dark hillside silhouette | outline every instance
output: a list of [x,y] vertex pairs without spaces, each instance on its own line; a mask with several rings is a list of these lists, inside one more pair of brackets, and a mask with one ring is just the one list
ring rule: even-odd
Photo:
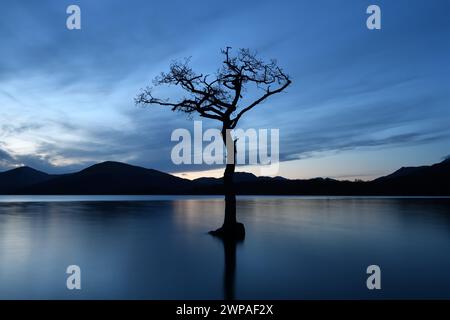
[[450,195],[450,159],[446,159],[440,163],[435,164],[431,166],[411,167],[402,168],[390,175],[374,180],[371,185],[371,189],[374,194],[380,194],[384,193],[389,194],[394,194],[401,191],[403,194],[412,195],[428,194],[433,195]]
[[143,168],[117,162],[106,162],[97,164],[76,173],[61,175],[49,180],[44,181],[38,185],[27,186],[21,189],[20,193],[41,194],[142,194],[166,194],[181,193],[189,191],[191,182],[156,170]]
[[53,176],[26,166],[0,173],[0,193],[8,193],[13,190],[23,188],[35,184],[44,182],[51,179],[55,176]]
[[[211,195],[224,194],[222,179],[214,178],[202,178],[192,181],[180,178],[158,171],[116,162],[104,162],[90,167],[79,172],[62,175],[51,175],[26,167],[19,168],[0,173],[0,186],[1,194],[98,194],[122,194],[126,195],[137,194],[188,194]],[[235,173],[235,189],[237,194],[246,195],[413,195],[439,195],[450,196],[450,159],[430,166],[402,168],[391,174],[368,182],[360,182],[342,181],[326,178],[319,178],[303,180],[291,180],[280,177],[257,177],[251,173],[239,172]]]

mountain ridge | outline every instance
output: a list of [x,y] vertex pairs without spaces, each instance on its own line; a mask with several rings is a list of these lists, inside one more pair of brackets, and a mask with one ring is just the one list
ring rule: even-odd
[[[158,170],[145,168],[115,161],[106,161],[92,165],[77,172],[62,174],[49,174],[26,166],[0,172],[0,194],[28,194],[32,195],[47,194],[51,195],[90,194],[109,194],[113,195],[128,194],[223,194],[222,178],[203,177],[193,180],[184,179]],[[282,177],[258,177],[251,173],[245,172],[236,172],[235,181],[237,194],[262,195],[267,194],[284,195],[450,195],[450,158],[429,166],[403,167],[388,175],[369,181],[342,181],[329,178],[299,179],[289,179]]]

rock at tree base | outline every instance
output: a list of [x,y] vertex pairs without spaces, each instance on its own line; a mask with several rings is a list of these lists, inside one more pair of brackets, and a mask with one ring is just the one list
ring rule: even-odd
[[210,231],[209,234],[223,239],[244,240],[245,236],[245,228],[243,224],[241,223],[236,223],[234,224],[229,226],[225,226],[225,225],[218,229],[213,231]]

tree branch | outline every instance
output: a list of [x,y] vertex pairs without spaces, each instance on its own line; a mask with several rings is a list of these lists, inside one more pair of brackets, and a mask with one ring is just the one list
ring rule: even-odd
[[287,78],[286,83],[282,86],[275,90],[271,91],[268,88],[266,93],[267,94],[265,94],[255,101],[248,106],[241,110],[235,118],[231,120],[231,129],[235,128],[239,120],[245,113],[253,108],[257,105],[261,103],[269,97],[277,93],[280,93],[292,83],[292,81]]
[[[188,114],[197,113],[202,117],[218,120],[228,127],[234,128],[245,113],[271,96],[284,90],[292,82],[289,78],[277,64],[274,59],[267,63],[258,58],[256,54],[247,49],[240,49],[236,55],[231,56],[231,48],[227,46],[222,52],[224,59],[222,66],[216,73],[213,79],[208,80],[211,75],[196,74],[189,65],[190,58],[180,61],[172,61],[168,73],[162,73],[153,80],[154,86],[165,85],[173,85],[182,88],[188,95],[177,102],[173,102],[153,97],[151,92],[152,88],[148,87],[141,92],[135,99],[135,103],[139,105],[158,105],[171,107],[172,111],[181,111]],[[237,115],[234,119],[230,119],[237,109],[243,93],[251,86],[263,90],[265,94],[242,110]],[[277,84],[278,89],[270,90],[271,86]]]

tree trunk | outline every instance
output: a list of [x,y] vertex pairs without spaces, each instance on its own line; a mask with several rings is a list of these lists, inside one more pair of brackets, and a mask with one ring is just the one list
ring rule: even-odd
[[229,130],[225,129],[222,132],[224,143],[227,149],[227,161],[223,179],[224,190],[225,200],[225,214],[223,227],[225,228],[230,226],[232,227],[237,223],[236,216],[236,195],[233,178],[234,179],[236,156],[236,141],[233,141]]
[[217,230],[210,232],[213,235],[223,238],[242,240],[245,238],[245,229],[243,224],[237,222],[236,215],[236,194],[233,180],[235,171],[236,159],[236,141],[232,140],[230,129],[225,123],[222,129],[222,138],[227,150],[226,165],[223,180],[225,200],[225,212],[223,226]]

